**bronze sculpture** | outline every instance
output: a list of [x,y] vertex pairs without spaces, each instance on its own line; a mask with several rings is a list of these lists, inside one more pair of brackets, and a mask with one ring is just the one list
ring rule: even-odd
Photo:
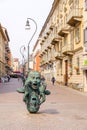
[[47,85],[46,85],[45,81],[42,81],[41,78],[41,74],[37,71],[31,71],[29,74],[27,79],[26,79],[24,87],[20,88],[19,88],[16,90],[20,93],[24,93],[23,100],[25,103],[27,107],[27,109],[30,113],[34,113],[38,112],[39,109],[41,104],[44,102],[45,102],[46,98],[47,97],[45,96],[50,94],[50,91],[48,90],[46,90]]

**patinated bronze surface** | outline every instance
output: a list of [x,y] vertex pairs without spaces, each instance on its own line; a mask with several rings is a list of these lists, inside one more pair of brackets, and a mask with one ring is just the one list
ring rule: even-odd
[[20,88],[19,88],[16,90],[20,93],[24,93],[23,100],[25,103],[27,107],[27,109],[30,113],[34,113],[38,112],[39,109],[41,104],[44,102],[45,102],[46,98],[47,97],[45,96],[50,94],[50,91],[48,90],[46,90],[47,85],[46,85],[45,81],[42,81],[41,78],[41,74],[39,72],[35,71],[31,71],[29,74],[27,79],[26,79],[24,87]]

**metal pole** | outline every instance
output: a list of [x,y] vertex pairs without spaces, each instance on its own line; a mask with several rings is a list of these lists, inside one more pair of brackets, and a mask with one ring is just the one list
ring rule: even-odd
[[25,62],[24,64],[25,60],[24,55],[21,49],[23,49],[21,48],[25,49],[25,46],[23,44],[20,49],[20,52],[22,56],[22,65],[23,69],[22,67],[23,71],[23,77],[25,74]]
[[28,21],[28,19],[34,22],[35,26],[35,30],[31,38],[28,43],[28,72],[30,71],[29,64],[30,60],[29,57],[30,59],[29,54],[29,50],[30,48],[29,47],[30,43],[32,40],[37,30],[37,24],[35,20],[31,18],[27,18]]
[[28,46],[28,73],[30,69],[29,68],[29,43]]

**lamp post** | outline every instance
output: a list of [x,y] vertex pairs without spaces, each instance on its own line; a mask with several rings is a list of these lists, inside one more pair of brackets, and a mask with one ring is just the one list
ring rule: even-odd
[[20,52],[22,56],[22,61],[23,73],[23,78],[25,74],[25,59],[24,55],[25,47],[23,44],[20,48]]
[[37,24],[35,20],[31,18],[27,18],[26,25],[27,28],[25,29],[30,29],[30,27],[29,20],[33,21],[33,22],[35,25],[35,30],[32,35],[28,43],[28,73],[30,71],[29,64],[29,47],[30,43],[32,40],[37,30]]

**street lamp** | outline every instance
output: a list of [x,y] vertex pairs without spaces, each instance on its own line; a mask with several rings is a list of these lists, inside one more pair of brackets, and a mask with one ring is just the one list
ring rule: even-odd
[[30,71],[29,68],[29,47],[30,43],[32,40],[37,30],[37,24],[35,20],[31,18],[27,18],[26,25],[27,28],[25,29],[30,29],[30,27],[29,20],[33,21],[35,25],[35,30],[31,37],[31,38],[28,43],[28,73]]
[[22,61],[23,73],[23,78],[25,74],[25,59],[24,55],[25,47],[23,44],[20,48],[20,52],[22,56]]

